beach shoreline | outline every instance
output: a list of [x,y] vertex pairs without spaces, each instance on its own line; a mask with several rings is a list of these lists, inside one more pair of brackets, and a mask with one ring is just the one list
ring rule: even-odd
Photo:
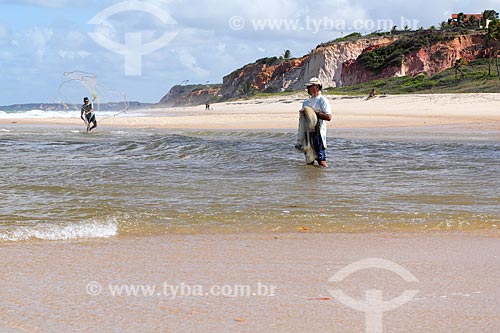
[[[474,126],[484,126],[495,129],[500,129],[500,116],[497,111],[500,104],[500,94],[447,94],[445,95],[402,95],[380,96],[368,100],[364,97],[328,96],[332,107],[333,119],[328,127],[332,129],[363,128],[420,127],[451,125]],[[147,110],[133,110],[144,115],[137,116],[120,115],[116,117],[100,117],[96,111],[99,127],[128,128],[200,129],[217,130],[223,129],[244,130],[270,130],[291,130],[297,128],[298,114],[303,97],[289,96],[247,100],[212,104],[210,111],[205,111],[203,106],[145,109]],[[0,118],[0,125],[28,125],[75,126],[81,127],[83,123],[79,118],[5,118]]]

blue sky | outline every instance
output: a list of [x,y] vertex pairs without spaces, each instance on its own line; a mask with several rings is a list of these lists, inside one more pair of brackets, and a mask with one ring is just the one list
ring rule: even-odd
[[[302,56],[319,44],[356,31],[367,33],[377,30],[386,30],[390,24],[399,25],[407,24],[413,28],[437,26],[454,12],[479,13],[486,9],[499,10],[500,1],[451,0],[447,1],[424,0],[411,2],[394,0],[375,2],[371,0],[336,0],[292,1],[282,0],[224,1],[208,0],[200,3],[182,0],[119,1],[57,0],[0,0],[0,68],[1,74],[0,105],[37,102],[53,102],[61,99],[59,88],[65,79],[64,73],[78,70],[95,74],[100,85],[126,94],[128,99],[146,102],[158,102],[173,85],[189,80],[189,83],[219,83],[226,74],[260,58],[280,55],[288,48],[294,56]],[[133,43],[137,45],[154,45],[153,50],[145,52],[146,47],[139,47],[141,54],[130,57]],[[91,19],[111,9],[114,10],[96,24],[90,24]],[[88,94],[85,88],[75,85],[72,92],[77,96]],[[102,37],[104,44],[100,43],[88,33]],[[122,45],[126,50],[119,54],[117,45]],[[165,33],[168,39],[160,39]]]

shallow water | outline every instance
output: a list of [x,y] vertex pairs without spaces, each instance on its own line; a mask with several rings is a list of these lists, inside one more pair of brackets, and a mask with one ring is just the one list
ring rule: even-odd
[[3,126],[0,130],[0,240],[11,241],[34,239],[68,239],[175,233],[203,233],[291,231],[354,232],[385,230],[496,230],[500,221],[500,144],[496,133],[451,134],[431,128],[414,133],[409,130],[330,130],[328,154],[330,168],[304,166],[302,154],[294,150],[295,133],[284,131],[177,131],[156,129],[140,130],[125,130],[101,128],[91,135],[74,128]]

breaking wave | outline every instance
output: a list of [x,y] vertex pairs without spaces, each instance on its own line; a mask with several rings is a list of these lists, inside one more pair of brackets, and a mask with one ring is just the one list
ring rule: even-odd
[[49,240],[53,241],[62,240],[92,239],[99,238],[107,238],[115,236],[118,234],[118,223],[114,221],[103,223],[93,222],[78,224],[63,225],[51,224],[39,224],[32,226],[13,226],[4,231],[0,230],[0,241],[17,241],[40,240]]

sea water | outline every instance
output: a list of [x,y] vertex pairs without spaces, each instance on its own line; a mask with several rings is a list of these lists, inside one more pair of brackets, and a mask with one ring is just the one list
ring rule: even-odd
[[[51,118],[56,119],[67,118],[76,119],[80,118],[81,113],[80,110],[73,108],[65,111],[57,110],[31,109],[33,110],[0,110],[0,119],[44,119]],[[144,116],[145,114],[137,110],[116,110],[114,111],[99,111],[100,118],[110,118],[118,116],[127,117]]]
[[305,166],[302,154],[294,149],[296,131],[189,131],[158,129],[117,129],[101,127],[89,134],[80,128],[39,126],[0,125],[0,241],[51,240],[119,237],[181,233],[283,232],[302,230],[325,232],[354,232],[398,230],[497,230],[500,222],[500,143],[496,132],[464,133],[447,128],[409,129],[338,130],[329,129],[328,168]]

